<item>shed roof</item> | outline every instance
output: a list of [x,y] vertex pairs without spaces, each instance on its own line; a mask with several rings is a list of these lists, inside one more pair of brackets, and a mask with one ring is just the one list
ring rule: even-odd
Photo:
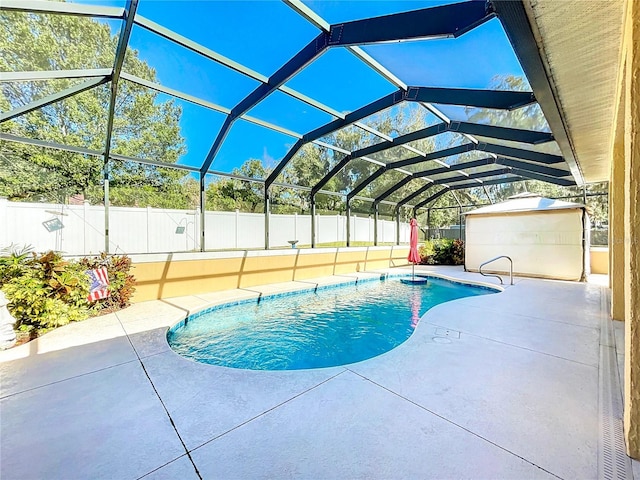
[[503,202],[466,212],[466,215],[487,214],[501,214],[521,212],[556,210],[579,209],[584,209],[585,205],[578,203],[569,202],[536,196],[529,196],[521,198],[513,198]]

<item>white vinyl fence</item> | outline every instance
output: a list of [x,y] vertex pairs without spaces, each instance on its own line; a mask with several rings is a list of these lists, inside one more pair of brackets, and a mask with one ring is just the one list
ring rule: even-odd
[[[0,198],[0,248],[14,244],[21,245],[31,245],[36,252],[54,250],[74,255],[94,254],[104,251],[104,230],[105,218],[103,206],[75,205],[11,202]],[[200,211],[147,208],[119,207],[109,207],[109,252],[131,254],[188,251],[200,250],[200,238],[199,233]],[[265,220],[262,214],[235,212],[205,212],[205,234],[207,250],[264,248]],[[289,240],[297,240],[300,245],[311,245],[311,217],[307,215],[287,215],[271,214],[270,219],[270,247],[289,247]],[[346,241],[346,217],[338,215],[328,216],[316,215],[317,244]],[[351,217],[351,242],[374,242],[374,222],[372,218]],[[396,222],[378,220],[378,243],[394,243],[396,239]],[[406,244],[409,240],[409,224],[400,223],[400,241]]]

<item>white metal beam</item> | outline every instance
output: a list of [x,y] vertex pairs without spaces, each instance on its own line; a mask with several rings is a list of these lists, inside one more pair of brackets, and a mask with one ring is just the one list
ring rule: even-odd
[[142,164],[147,165],[159,167],[163,167],[192,172],[199,172],[199,168],[185,165],[177,164],[172,164],[139,158],[122,155],[118,154],[110,153],[109,158],[113,160],[124,162],[133,162]]
[[289,130],[283,127],[280,127],[269,122],[264,121],[248,115],[243,115],[239,117],[239,118],[249,122],[272,130],[281,133],[298,139],[302,138],[302,134]]
[[[408,86],[358,46],[351,46],[346,48],[362,61],[373,69],[391,83],[400,88],[407,90]],[[284,0],[284,2],[301,16],[318,28],[326,32],[330,32],[331,24],[325,20],[300,0]]]
[[225,114],[230,114],[230,109],[199,98],[191,95],[141,78],[124,72],[123,71],[119,77],[128,81],[148,88],[172,96],[219,112]]
[[383,77],[388,81],[397,87],[401,88],[406,91],[409,87],[405,83],[392,73],[385,67],[367,53],[361,48],[357,46],[347,47],[353,54]]
[[381,132],[376,129],[365,124],[361,122],[355,122],[353,125],[372,134],[381,138],[388,142],[392,142],[393,138]]
[[80,4],[65,2],[61,2],[42,0],[3,0],[0,4],[0,10],[5,10],[38,13],[61,14],[84,16],[112,18],[123,18],[124,14],[124,8],[104,6]]
[[342,119],[346,118],[344,114],[314,99],[296,91],[290,88],[285,85],[279,86],[279,90],[286,94],[303,102],[333,116]]
[[329,32],[331,25],[321,17],[300,0],[283,0],[285,4],[286,4],[294,10],[300,15],[312,24],[321,30]]
[[[231,113],[230,109],[168,87],[123,72],[119,77],[126,80],[165,94],[214,110],[227,115]],[[302,134],[290,130],[260,119],[248,115],[244,115],[238,118],[240,118],[246,121],[295,138],[302,138]]]
[[[171,30],[140,15],[136,15],[135,20],[136,24],[171,41],[226,67],[264,84],[268,83],[268,77],[259,73],[214,51]],[[314,99],[283,85],[277,88],[284,93],[289,95],[313,107],[337,117],[343,118],[344,115]]]
[[148,19],[142,16],[137,14],[134,21],[138,25],[188,49],[205,57],[262,83],[268,83],[268,77],[261,74],[210,49]]
[[[103,157],[103,152],[79,147],[63,145],[59,143],[27,138],[5,133],[0,133],[0,140],[32,145],[99,157]],[[128,161],[153,166],[170,168],[193,172],[198,172],[199,168],[185,165],[175,164],[171,164],[117,154],[110,153],[110,159],[122,162]],[[256,183],[264,183],[265,180],[222,172],[209,170],[207,174]],[[310,187],[299,186],[280,183],[273,183],[274,186],[297,189],[305,191],[311,191]],[[346,196],[342,193],[322,190],[317,193],[335,196]],[[353,197],[355,198],[368,201],[374,200],[366,197]],[[380,203],[395,205],[395,202],[381,201]]]
[[6,141],[48,148],[86,155],[101,157],[104,152],[85,148],[60,144],[56,142],[34,139],[15,135],[6,133],[0,133],[0,140]]
[[104,77],[86,81],[82,83],[55,93],[34,101],[10,111],[0,114],[0,123],[4,122],[25,114],[29,112],[59,101],[95,87],[108,81],[108,77]]
[[17,82],[36,81],[57,79],[80,78],[103,77],[111,75],[112,71],[110,68],[104,68],[102,69],[88,69],[66,70],[36,71],[8,72],[0,72],[0,83]]
[[335,146],[319,140],[314,140],[312,143],[325,148],[342,153],[348,156],[351,152],[347,150],[340,147]]

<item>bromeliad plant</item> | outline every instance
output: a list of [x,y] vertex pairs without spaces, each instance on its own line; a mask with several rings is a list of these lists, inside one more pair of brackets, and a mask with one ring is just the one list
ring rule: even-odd
[[[51,251],[39,255],[32,252],[30,248],[18,249],[13,245],[0,251],[0,286],[9,301],[9,310],[16,319],[15,327],[18,331],[27,332],[33,337],[60,326],[76,321],[80,321],[103,312],[116,310],[128,306],[133,292],[135,280],[129,273],[131,263],[128,257],[103,254],[96,258],[83,258],[79,260],[66,260],[58,253]],[[88,302],[89,280],[86,270],[106,266],[110,282],[110,296],[105,299],[94,302]]]

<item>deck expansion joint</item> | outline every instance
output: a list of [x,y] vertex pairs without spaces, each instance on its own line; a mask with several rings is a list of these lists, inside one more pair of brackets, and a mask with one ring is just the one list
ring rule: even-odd
[[360,377],[366,381],[400,398],[405,401],[410,403],[424,411],[480,439],[507,453],[512,455],[552,476],[561,480],[565,480],[562,477],[539,465],[526,458],[491,440],[448,418],[420,404],[401,394],[394,391],[355,371],[348,369],[348,371]]

